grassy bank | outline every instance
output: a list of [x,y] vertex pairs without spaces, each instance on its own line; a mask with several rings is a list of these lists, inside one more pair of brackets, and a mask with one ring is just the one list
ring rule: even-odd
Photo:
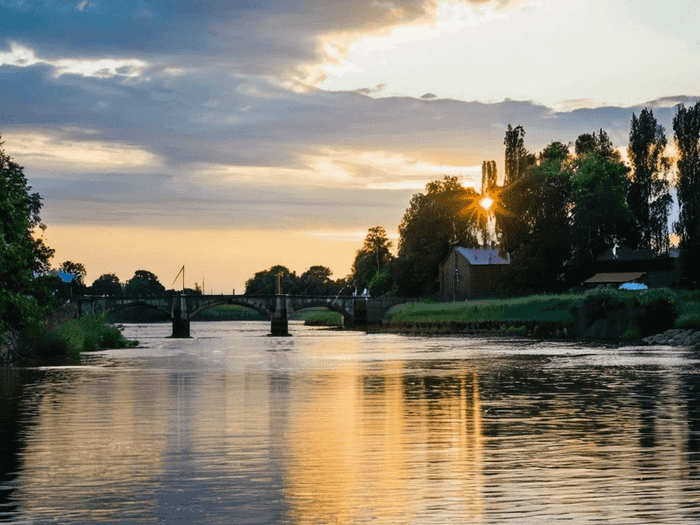
[[66,355],[77,359],[82,352],[94,351],[103,349],[128,348],[138,345],[138,341],[127,340],[116,326],[107,324],[104,315],[90,315],[75,319],[68,320],[38,342],[37,355],[46,357]]
[[537,295],[517,298],[478,300],[464,302],[446,303],[421,302],[396,306],[387,316],[388,324],[410,326],[411,330],[418,330],[431,324],[435,325],[434,330],[455,330],[468,332],[473,326],[529,333],[544,329],[587,337],[633,339],[663,331],[673,327],[700,330],[700,292],[674,291],[666,289],[657,289],[640,292],[620,291],[609,288],[601,288],[581,293],[554,295]]
[[399,305],[390,311],[387,318],[390,322],[446,322],[450,321],[465,322],[498,321],[545,321],[566,323],[574,321],[570,311],[574,307],[582,306],[584,299],[584,294],[567,294],[565,295],[539,295],[516,298],[475,300],[466,302],[440,303],[421,302]]
[[219,305],[199,312],[193,319],[195,321],[243,321],[266,320],[267,318],[255,310],[236,305]]
[[298,319],[303,320],[305,325],[310,326],[341,326],[341,315],[337,312],[330,311],[325,309],[310,309],[299,312],[297,312],[290,317],[293,319]]

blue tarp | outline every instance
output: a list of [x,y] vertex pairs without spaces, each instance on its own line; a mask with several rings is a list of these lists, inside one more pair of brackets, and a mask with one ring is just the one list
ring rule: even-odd
[[64,282],[72,282],[73,278],[75,277],[71,274],[59,271],[55,272],[55,274],[59,276]]
[[649,288],[646,285],[638,283],[633,282],[629,282],[623,284],[619,286],[618,290],[645,290]]

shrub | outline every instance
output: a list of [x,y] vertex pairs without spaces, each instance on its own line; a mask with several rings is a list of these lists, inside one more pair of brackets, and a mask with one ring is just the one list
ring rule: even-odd
[[614,289],[607,287],[599,287],[585,293],[583,304],[583,311],[587,325],[596,320],[609,317],[611,313],[619,309],[626,308],[626,303],[623,297]]
[[38,354],[45,356],[67,355],[71,357],[78,358],[81,352],[87,352],[107,348],[123,348],[135,346],[139,342],[126,340],[118,328],[106,324],[104,315],[91,315],[76,319],[72,319],[62,324],[53,332],[43,338],[39,345]]
[[648,335],[661,332],[674,327],[676,321],[681,311],[681,303],[677,294],[669,289],[654,289],[643,292],[639,297],[642,308],[642,312],[640,316],[639,323],[644,335]]

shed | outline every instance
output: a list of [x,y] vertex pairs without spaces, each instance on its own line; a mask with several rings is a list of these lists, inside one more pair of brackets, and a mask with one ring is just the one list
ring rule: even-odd
[[625,283],[632,282],[647,284],[647,272],[609,272],[607,273],[597,273],[592,277],[584,281],[583,284],[590,287],[601,286],[618,286]]
[[440,294],[441,300],[459,300],[476,296],[484,296],[496,293],[496,285],[499,277],[507,268],[510,263],[510,254],[501,255],[497,249],[489,248],[468,248],[460,246],[453,246],[445,260],[441,263],[439,275],[440,283]]

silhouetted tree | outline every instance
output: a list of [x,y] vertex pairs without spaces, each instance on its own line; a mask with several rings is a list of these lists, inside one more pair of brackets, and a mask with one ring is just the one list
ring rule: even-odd
[[156,275],[149,271],[143,270],[137,270],[132,278],[127,281],[124,287],[124,295],[134,297],[151,297],[165,294],[165,288],[159,281]]
[[675,232],[680,236],[680,244],[682,267],[684,279],[689,287],[696,288],[700,286],[700,101],[687,108],[682,104],[677,107],[677,111],[673,120],[674,138],[678,153],[677,168],[677,189],[679,205],[679,219],[674,225]]
[[[393,258],[390,250],[392,243],[388,238],[385,229],[380,226],[370,228],[364,241],[363,246],[356,252],[356,256],[351,269],[351,280],[355,288],[360,291],[370,287],[370,283],[378,272],[379,272],[389,264]],[[378,280],[375,284],[379,284]]]
[[572,226],[573,266],[579,271],[591,272],[596,256],[601,252],[616,245],[621,246],[634,234],[634,220],[627,203],[626,198],[629,168],[623,164],[618,155],[601,156],[596,150],[577,157],[573,162],[571,184],[573,205],[571,211]]
[[670,167],[669,159],[664,155],[667,144],[664,127],[659,125],[653,115],[652,110],[644,108],[638,118],[633,113],[629,139],[628,154],[632,167],[631,180],[627,200],[635,219],[638,238],[637,247],[652,249],[656,253],[668,252],[669,247],[668,218],[672,204],[668,174]]
[[575,143],[575,153],[577,157],[582,157],[587,154],[595,152],[604,159],[620,160],[620,155],[615,149],[606,131],[601,128],[597,133],[587,134],[580,134]]
[[94,295],[101,295],[113,297],[117,297],[121,296],[123,292],[121,283],[117,275],[112,273],[103,274],[94,281],[91,286],[89,292]]
[[571,248],[569,211],[571,207],[571,186],[570,157],[567,145],[554,141],[539,154],[537,166],[531,168],[518,184],[511,186],[511,191],[517,191],[517,196],[506,196],[512,200],[518,200],[521,206],[519,219],[522,227],[520,242],[517,250],[512,253],[511,263],[503,280],[503,285],[508,292],[519,293],[557,292],[565,286],[566,263],[570,256]]
[[331,279],[332,271],[327,267],[319,265],[312,266],[299,277],[299,285],[300,293],[304,295],[331,295],[335,290],[335,284]]
[[276,265],[266,270],[255,273],[254,277],[246,281],[245,286],[245,295],[274,295],[275,293],[277,275],[281,273],[281,285],[283,294],[294,294],[299,293],[299,279],[296,274],[284,266],[280,265]]
[[55,251],[46,246],[41,238],[33,236],[36,229],[43,231],[46,227],[41,221],[39,213],[42,205],[41,196],[37,193],[32,193],[23,172],[23,168],[13,161],[5,152],[0,141],[0,342],[4,340],[6,331],[13,329],[35,334],[43,331],[44,313],[54,307],[53,293],[61,279],[48,275],[50,259]]
[[525,202],[521,201],[519,183],[536,163],[536,156],[528,152],[524,145],[524,136],[525,132],[522,126],[513,127],[509,124],[504,138],[505,150],[505,176],[503,189],[500,198],[500,212],[496,214],[495,228],[502,252],[514,253],[524,241],[527,230],[527,226],[521,221],[526,208]]
[[524,139],[525,131],[523,126],[519,125],[513,128],[511,124],[508,124],[504,140],[505,150],[505,171],[504,186],[508,186],[519,180],[536,161],[535,156],[527,151],[524,145]]
[[58,268],[59,271],[72,275],[73,279],[70,284],[73,294],[77,294],[84,293],[86,290],[84,279],[86,275],[86,270],[84,264],[70,261],[64,261]]

